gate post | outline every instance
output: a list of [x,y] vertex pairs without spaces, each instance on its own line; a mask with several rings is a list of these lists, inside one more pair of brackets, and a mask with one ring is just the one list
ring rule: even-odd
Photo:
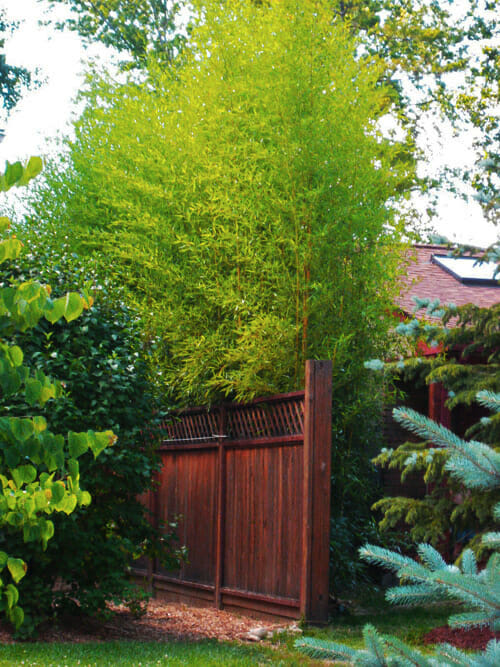
[[326,624],[328,617],[329,567],[330,516],[331,456],[332,361],[315,361],[307,360],[305,372],[304,430],[303,493],[302,562],[300,601],[300,611],[305,620]]

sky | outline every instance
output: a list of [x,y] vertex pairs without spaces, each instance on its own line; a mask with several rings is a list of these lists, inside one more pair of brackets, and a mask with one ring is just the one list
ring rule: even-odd
[[[42,155],[56,151],[56,139],[62,133],[70,131],[70,121],[78,111],[74,99],[83,84],[85,68],[85,60],[91,57],[105,62],[109,60],[109,49],[97,44],[85,50],[78,35],[68,31],[61,32],[50,26],[39,26],[38,21],[48,17],[61,18],[67,15],[67,10],[60,6],[47,12],[47,3],[43,0],[0,0],[0,8],[5,8],[8,18],[21,21],[21,25],[6,42],[5,50],[10,64],[21,65],[31,70],[39,68],[38,78],[43,82],[38,88],[26,93],[8,119],[1,122],[6,132],[6,137],[0,145],[0,161],[23,159],[35,154]],[[485,220],[477,203],[473,201],[466,203],[461,199],[449,193],[442,193],[439,198],[436,219],[432,222],[436,232],[454,241],[486,246],[497,240],[500,234],[500,229]],[[429,125],[426,140],[431,158],[428,165],[421,168],[431,174],[437,173],[441,165],[446,164],[457,167],[470,165],[476,158],[471,145],[470,136],[464,135],[456,137],[448,130],[441,128],[441,135]],[[421,198],[414,201],[423,216],[429,202]]]

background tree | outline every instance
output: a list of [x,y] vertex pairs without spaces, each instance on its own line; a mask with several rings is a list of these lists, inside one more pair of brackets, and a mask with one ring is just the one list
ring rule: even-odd
[[332,27],[325,6],[317,20],[308,9],[290,17],[280,8],[236,5],[223,16],[216,3],[206,10],[206,21],[199,26],[185,65],[174,78],[169,72],[153,69],[154,88],[98,82],[88,96],[88,106],[76,127],[77,139],[69,144],[70,153],[62,169],[53,168],[47,178],[61,194],[59,203],[39,192],[33,207],[34,219],[52,219],[51,233],[71,233],[82,252],[100,254],[119,279],[129,286],[165,346],[165,383],[185,400],[207,402],[225,394],[245,399],[259,393],[300,387],[305,357],[335,356],[339,369],[355,357],[357,348],[375,346],[385,326],[384,311],[396,262],[391,252],[400,232],[389,200],[413,182],[413,163],[395,164],[400,144],[382,139],[375,126],[378,118],[391,106],[385,89],[378,86],[380,67],[375,60],[357,61],[349,35],[342,26]]
[[128,55],[128,65],[144,67],[149,56],[164,64],[171,62],[182,45],[184,38],[180,33],[176,21],[183,3],[166,0],[47,0],[52,3],[64,4],[70,7],[72,16],[58,27],[66,26],[71,30],[76,31],[85,39],[96,40],[114,48],[123,55]]
[[[409,343],[409,348],[415,350],[420,339],[438,346],[442,352],[435,357],[411,356],[404,361],[389,364],[385,366],[386,382],[400,381],[409,382],[413,387],[424,386],[436,382],[442,383],[448,393],[447,406],[452,412],[452,421],[463,436],[478,438],[496,448],[500,439],[500,413],[474,422],[471,416],[479,417],[477,411],[471,412],[480,387],[492,392],[500,392],[500,304],[486,309],[472,305],[441,308],[438,303],[418,299],[418,307],[427,309],[427,315],[440,315],[440,321],[431,323],[415,320],[398,326],[397,330]],[[374,507],[385,514],[380,526],[385,530],[393,528],[403,521],[408,525],[412,539],[418,542],[423,540],[445,550],[444,536],[448,537],[449,557],[456,557],[466,541],[474,538],[471,544],[476,548],[480,546],[482,533],[492,527],[491,505],[500,500],[499,489],[465,492],[461,483],[448,473],[448,450],[434,450],[428,443],[407,442],[395,449],[384,449],[374,462],[379,465],[401,470],[403,483],[409,474],[417,471],[422,474],[428,490],[424,498],[382,498]]]
[[2,100],[2,106],[7,112],[13,109],[20,100],[23,90],[29,86],[32,82],[32,75],[26,68],[10,65],[6,59],[6,55],[2,52],[5,44],[5,37],[8,33],[17,28],[17,24],[10,22],[6,19],[5,11],[0,8],[0,97]]

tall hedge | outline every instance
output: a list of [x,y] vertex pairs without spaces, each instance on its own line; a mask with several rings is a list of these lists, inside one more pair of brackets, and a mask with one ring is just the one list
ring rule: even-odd
[[32,210],[36,220],[51,220],[50,233],[69,234],[80,252],[100,255],[107,271],[130,288],[153,333],[160,335],[165,350],[162,365],[165,384],[186,402],[208,402],[225,394],[242,398],[302,386],[304,359],[311,357],[333,357],[337,388],[349,385],[349,367],[379,345],[387,325],[385,312],[394,284],[397,262],[393,249],[401,233],[394,212],[394,203],[413,178],[413,164],[402,160],[399,143],[382,138],[376,121],[391,109],[390,91],[379,84],[384,72],[382,63],[359,55],[346,27],[333,21],[327,2],[292,3],[287,0],[280,3],[206,2],[183,63],[168,71],[151,66],[147,83],[94,80],[65,162],[54,164],[46,179],[55,198],[44,188],[35,199]]

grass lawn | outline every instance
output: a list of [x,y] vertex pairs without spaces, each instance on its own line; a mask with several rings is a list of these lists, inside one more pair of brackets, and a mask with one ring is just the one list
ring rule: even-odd
[[290,650],[285,644],[274,649],[258,645],[238,645],[213,641],[193,642],[154,642],[112,641],[104,643],[91,642],[87,643],[49,643],[35,642],[0,646],[0,663],[2,667],[7,665],[68,666],[120,666],[186,665],[204,667],[230,665],[254,667],[258,665],[318,665],[319,663]]
[[[246,645],[213,641],[191,642],[149,642],[121,641],[78,643],[52,643],[34,642],[0,646],[0,667],[6,665],[71,666],[115,666],[177,665],[210,666],[239,665],[244,666],[267,665],[321,665],[319,661],[311,659],[293,649],[293,643],[300,635],[294,634],[289,636],[279,635],[273,640],[273,648],[262,645]],[[362,628],[367,623],[371,623],[383,633],[395,635],[415,646],[421,646],[423,635],[432,628],[446,624],[448,617],[455,610],[450,606],[429,606],[425,608],[407,609],[390,607],[382,598],[371,598],[368,604],[357,604],[353,612],[336,616],[326,628],[305,628],[304,635],[330,640],[356,647],[362,647]]]

